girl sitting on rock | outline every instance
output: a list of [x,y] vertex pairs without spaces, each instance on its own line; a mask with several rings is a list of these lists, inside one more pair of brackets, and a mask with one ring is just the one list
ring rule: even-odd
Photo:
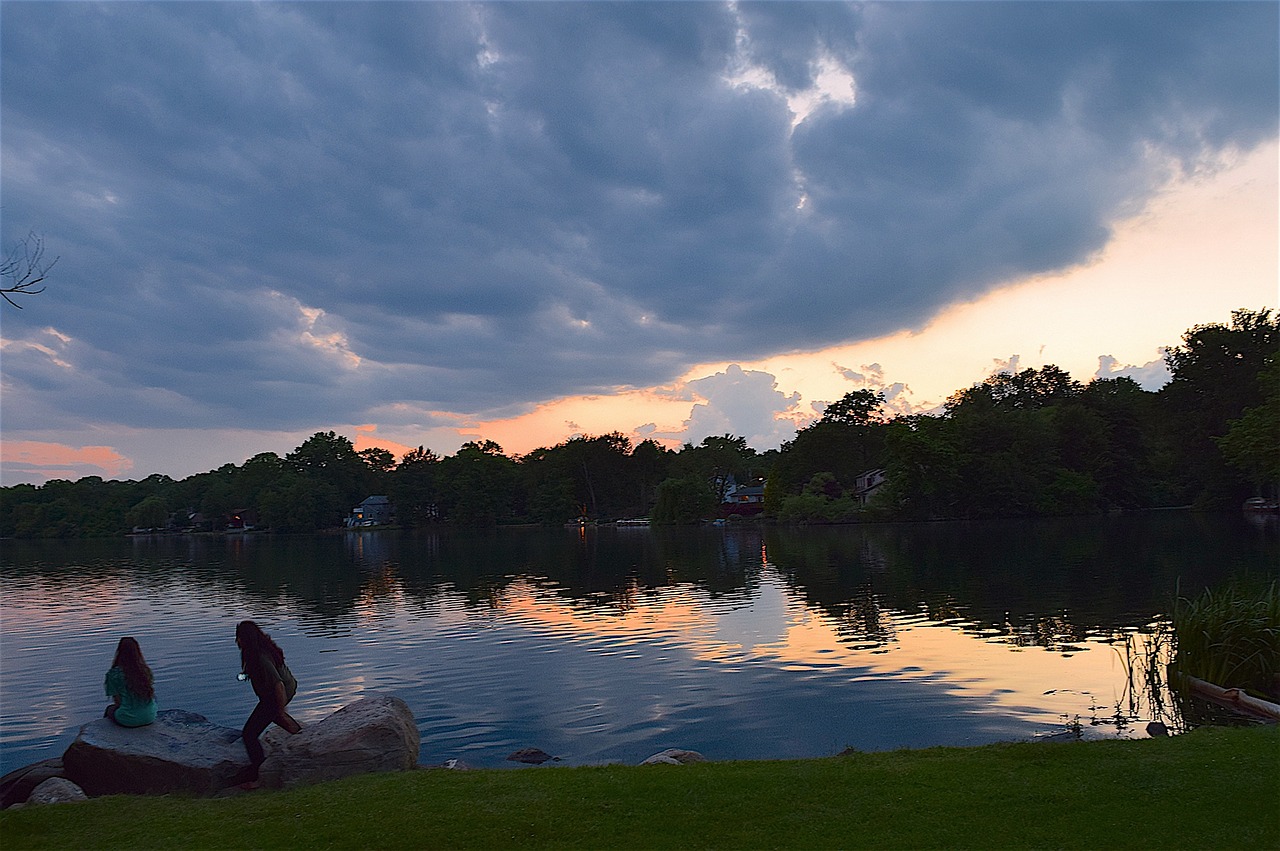
[[104,687],[107,695],[113,699],[113,703],[107,707],[104,716],[124,727],[138,727],[150,724],[155,721],[157,708],[155,697],[152,672],[143,657],[138,642],[132,637],[125,636],[119,641],[111,667],[106,675]]

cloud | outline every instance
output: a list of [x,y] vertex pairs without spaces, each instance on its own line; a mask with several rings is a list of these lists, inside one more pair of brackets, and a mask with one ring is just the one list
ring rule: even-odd
[[[33,227],[62,259],[47,292],[5,320],[6,431],[105,423],[131,428],[219,428],[290,433],[322,424],[381,422],[379,412],[399,413],[396,428],[512,416],[553,398],[669,384],[695,364],[745,361],[918,327],[947,306],[1023,277],[1087,262],[1106,244],[1116,220],[1137,210],[1171,178],[1276,137],[1278,8],[1273,4],[724,4],[337,3],[313,4],[7,4],[0,39],[5,214],[0,239],[10,245]],[[705,401],[690,422],[700,431],[739,421],[732,401]],[[752,434],[768,434],[780,400],[769,401]]]
[[383,449],[391,452],[395,459],[399,460],[408,452],[413,451],[416,447],[403,444],[386,438],[377,434],[377,425],[367,424],[355,427],[356,436],[353,442],[354,448],[358,452],[368,449]]
[[0,463],[4,468],[3,478],[8,482],[31,481],[46,481],[54,479],[74,480],[88,476],[99,476],[105,478],[118,478],[132,468],[132,462],[112,448],[105,446],[70,446],[54,443],[31,441],[6,441],[0,447]]
[[[886,377],[884,367],[878,363],[864,364],[860,365],[861,372],[833,362],[831,367],[846,380],[855,385],[852,390],[868,390],[879,392],[883,398],[882,412],[889,417],[936,412],[940,406],[932,401],[917,400],[909,386],[902,382],[890,382]],[[810,403],[813,411],[820,417],[828,406],[835,400],[819,400]]]
[[797,410],[799,393],[785,394],[778,389],[775,375],[761,371],[747,371],[732,363],[723,372],[687,382],[688,387],[701,400],[694,405],[685,424],[685,442],[696,444],[706,437],[727,434],[745,437],[749,445],[759,449],[773,448],[794,436],[799,416]]
[[1172,377],[1161,353],[1162,357],[1141,365],[1130,365],[1120,364],[1117,359],[1109,355],[1098,356],[1098,369],[1093,377],[1100,379],[1130,378],[1149,391],[1160,390]]

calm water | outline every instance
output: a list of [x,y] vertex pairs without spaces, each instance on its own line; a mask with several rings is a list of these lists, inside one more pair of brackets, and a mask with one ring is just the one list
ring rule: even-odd
[[1240,572],[1276,575],[1280,552],[1276,528],[1239,517],[1165,514],[1074,521],[882,526],[799,530],[695,529],[506,530],[488,534],[387,532],[308,537],[254,536],[3,543],[0,636],[0,768],[5,771],[62,752],[80,725],[102,713],[101,682],[119,636],[135,635],[154,670],[161,707],[189,709],[238,729],[255,702],[248,684],[239,682],[233,624],[246,617],[260,622],[282,645],[301,686],[292,711],[305,725],[372,691],[396,693],[412,707],[422,736],[421,761],[432,765],[454,757],[481,767],[514,766],[504,758],[519,747],[539,747],[571,764],[638,761],[667,747],[693,748],[716,760],[828,756],[850,746],[865,750],[986,743],[1055,734],[1078,717],[1088,736],[1139,736],[1161,709],[1130,687],[1125,659],[1139,653],[1177,587],[1186,594]]

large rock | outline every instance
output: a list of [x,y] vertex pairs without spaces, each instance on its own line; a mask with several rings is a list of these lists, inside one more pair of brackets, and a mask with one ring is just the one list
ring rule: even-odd
[[63,774],[91,796],[114,794],[165,794],[179,792],[209,796],[230,783],[235,774],[248,766],[248,758],[239,731],[214,724],[196,713],[175,709],[159,711],[155,723],[143,727],[124,728],[105,718],[85,724],[63,756]]
[[404,701],[391,695],[371,695],[338,710],[318,723],[305,726],[301,733],[291,735],[274,727],[264,736],[268,757],[259,772],[262,786],[277,788],[310,784],[365,773],[414,769],[417,763],[420,739],[413,713]]

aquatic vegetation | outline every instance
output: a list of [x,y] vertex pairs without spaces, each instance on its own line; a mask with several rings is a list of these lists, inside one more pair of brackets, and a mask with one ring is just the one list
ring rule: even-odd
[[1269,585],[1243,578],[1216,589],[1207,589],[1194,598],[1179,597],[1173,608],[1172,622],[1175,640],[1175,649],[1171,669],[1181,676],[1191,676],[1228,688],[1241,688],[1261,696],[1274,696],[1280,667],[1280,582],[1272,581]]

